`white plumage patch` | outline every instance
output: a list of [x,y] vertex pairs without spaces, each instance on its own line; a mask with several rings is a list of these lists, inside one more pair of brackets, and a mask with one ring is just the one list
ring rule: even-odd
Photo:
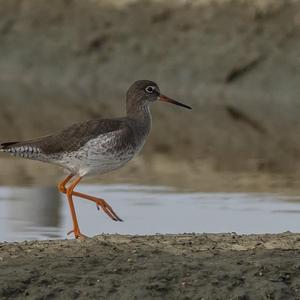
[[117,169],[121,167],[134,157],[138,150],[129,145],[126,147],[116,150],[115,143],[114,134],[108,133],[109,134],[104,134],[96,138],[89,141],[82,147],[78,151],[63,154],[57,161],[57,165],[58,164],[66,168],[72,172],[81,176],[99,174],[103,174]]
[[25,145],[23,146],[15,147],[11,147],[7,149],[2,149],[2,151],[7,152],[15,156],[19,156],[25,158],[35,158],[41,151],[39,148],[30,146],[29,145]]

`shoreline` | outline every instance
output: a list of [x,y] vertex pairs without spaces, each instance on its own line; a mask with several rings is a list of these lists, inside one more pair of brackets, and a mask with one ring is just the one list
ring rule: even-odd
[[300,295],[300,234],[286,232],[281,234],[241,235],[233,234],[191,234],[140,236],[116,235],[100,235],[83,241],[69,240],[36,241],[17,243],[0,243],[0,299],[64,299],[151,299],[155,298],[184,299],[285,299],[297,299]]

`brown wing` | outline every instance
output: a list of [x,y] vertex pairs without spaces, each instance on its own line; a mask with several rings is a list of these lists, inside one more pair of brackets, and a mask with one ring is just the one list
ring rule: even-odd
[[35,139],[19,142],[9,142],[0,144],[0,150],[8,150],[15,147],[29,146],[33,148],[38,149],[45,154],[49,154],[75,151],[83,146],[87,141],[96,137],[99,135],[119,130],[126,127],[125,118],[120,118],[116,119],[111,119],[91,120],[71,125],[71,126],[55,134]]

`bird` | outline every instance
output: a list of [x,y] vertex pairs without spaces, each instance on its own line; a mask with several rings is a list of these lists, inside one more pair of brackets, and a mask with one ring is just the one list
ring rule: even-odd
[[123,221],[114,211],[112,207],[103,199],[75,191],[75,188],[83,177],[103,174],[121,168],[140,152],[143,147],[151,128],[152,120],[150,110],[150,105],[157,101],[168,102],[191,110],[191,107],[166,96],[161,93],[159,87],[154,81],[148,80],[137,80],[128,88],[126,96],[126,117],[99,119],[96,118],[73,124],[68,127],[57,132],[46,136],[29,140],[0,143],[0,151],[8,153],[14,156],[58,165],[67,171],[68,175],[63,180],[58,183],[58,189],[61,193],[66,194],[74,228],[66,234],[74,234],[75,239],[84,239],[88,237],[81,233],[77,218],[73,200],[74,196],[96,203],[97,209],[101,209],[114,221]]

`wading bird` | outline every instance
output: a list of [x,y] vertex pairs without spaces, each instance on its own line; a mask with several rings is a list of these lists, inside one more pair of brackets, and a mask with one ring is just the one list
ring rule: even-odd
[[55,164],[62,167],[70,173],[64,180],[59,183],[58,187],[61,192],[66,194],[71,212],[73,224],[73,229],[68,234],[73,233],[76,239],[86,237],[80,232],[73,201],[73,196],[75,196],[95,202],[99,210],[100,206],[106,214],[114,221],[122,221],[109,204],[103,199],[94,197],[73,190],[84,176],[106,173],[121,167],[129,161],[141,150],[150,131],[151,123],[150,104],[158,100],[175,104],[190,109],[191,107],[176,101],[160,93],[159,87],[155,82],[147,80],[140,80],[133,83],[127,92],[126,103],[126,108],[127,114],[125,117],[109,119],[94,119],[75,124],[59,132],[43,137],[25,141],[0,143],[0,151],[9,153],[15,156]]

